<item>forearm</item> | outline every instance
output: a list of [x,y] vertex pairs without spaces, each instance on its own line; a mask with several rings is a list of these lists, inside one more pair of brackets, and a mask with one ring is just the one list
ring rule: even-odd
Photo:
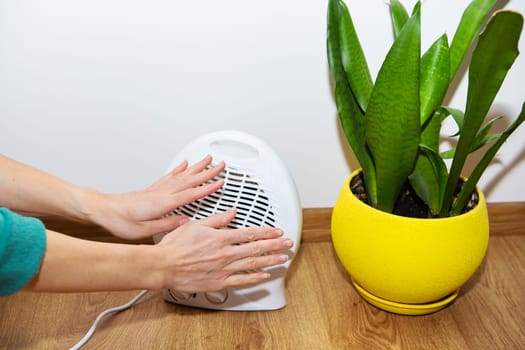
[[47,229],[47,245],[45,255],[39,272],[25,290],[34,291],[59,292],[84,292],[147,289],[157,289],[161,287],[161,278],[156,271],[155,247],[151,245],[119,244],[98,242],[82,240],[67,236]]
[[0,205],[21,213],[31,215],[53,215],[75,220],[94,223],[105,228],[117,236],[128,239],[139,239],[159,233],[172,231],[185,220],[179,216],[169,215],[177,208],[197,200],[216,191],[224,184],[224,180],[212,181],[225,167],[223,162],[211,167],[212,158],[208,156],[190,167],[187,162],[183,162],[150,186],[142,190],[132,192],[113,194],[100,192],[96,190],[77,186],[52,175],[0,155]]
[[293,245],[292,239],[284,238],[281,230],[269,227],[250,227],[239,229],[223,229],[236,215],[233,209],[220,214],[213,215],[205,219],[188,222],[166,235],[157,245],[144,245],[107,243],[82,240],[47,230],[45,253],[38,273],[25,288],[31,291],[64,292],[88,292],[144,289],[153,290],[168,288],[191,293],[221,290],[227,287],[258,283],[271,277],[269,273],[260,269],[285,263],[289,258],[286,253]]
[[39,170],[18,162],[0,154],[0,205],[19,212],[34,214],[55,215],[66,217],[77,220],[88,221],[90,215],[87,203],[93,197],[97,195],[96,191],[79,187]]

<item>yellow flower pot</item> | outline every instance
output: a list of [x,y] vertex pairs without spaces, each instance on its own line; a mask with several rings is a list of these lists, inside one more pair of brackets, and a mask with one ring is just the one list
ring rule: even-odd
[[479,204],[467,213],[449,218],[423,219],[403,217],[380,211],[360,201],[351,191],[349,186],[350,180],[360,172],[356,171],[345,181],[333,210],[331,226],[333,246],[342,264],[348,272],[358,293],[372,304],[390,312],[413,315],[426,314],[440,310],[455,299],[459,289],[475,272],[484,258],[488,244],[489,230],[488,216],[485,199],[479,190]]

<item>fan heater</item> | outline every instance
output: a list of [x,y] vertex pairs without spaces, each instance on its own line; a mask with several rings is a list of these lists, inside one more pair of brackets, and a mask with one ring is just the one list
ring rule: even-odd
[[[213,165],[222,160],[226,165],[225,170],[213,180],[224,179],[224,185],[220,190],[201,199],[177,209],[172,214],[187,216],[191,219],[198,220],[233,207],[237,208],[237,215],[228,227],[235,228],[254,226],[269,226],[282,228],[285,237],[291,238],[295,245],[287,252],[291,258],[283,265],[261,269],[271,273],[271,279],[253,286],[229,288],[220,291],[204,293],[183,293],[168,288],[163,291],[164,299],[173,303],[209,309],[246,311],[279,309],[286,305],[285,292],[285,279],[287,271],[300,244],[302,225],[302,211],[300,201],[293,180],[281,160],[267,144],[252,135],[243,132],[227,130],[204,135],[189,144],[179,152],[168,168],[169,171],[186,159],[190,164],[201,160],[207,153],[213,157]],[[155,235],[154,242],[159,242],[163,235]]]

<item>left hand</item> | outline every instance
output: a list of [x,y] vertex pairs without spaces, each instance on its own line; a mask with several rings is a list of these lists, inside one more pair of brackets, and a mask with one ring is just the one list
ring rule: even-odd
[[191,166],[185,161],[144,190],[119,194],[109,194],[94,192],[90,202],[92,210],[91,220],[119,237],[127,239],[137,239],[149,237],[155,234],[171,231],[187,221],[185,217],[173,215],[164,216],[177,208],[213,193],[223,186],[224,180],[207,183],[224,170],[225,164],[222,162],[215,166],[207,169],[212,161],[212,156],[208,156]]
[[231,209],[225,212],[215,214],[200,220],[193,220],[164,236],[160,243],[152,246],[156,257],[153,264],[156,268],[150,269],[148,277],[156,281],[154,289],[169,288],[182,292],[191,293],[217,291],[228,287],[249,285],[261,282],[271,277],[269,272],[259,270],[265,267],[271,267],[285,263],[289,258],[285,251],[293,247],[293,241],[289,238],[283,237],[283,231],[277,228],[259,226],[232,229],[226,227],[234,218],[236,214],[236,209]]

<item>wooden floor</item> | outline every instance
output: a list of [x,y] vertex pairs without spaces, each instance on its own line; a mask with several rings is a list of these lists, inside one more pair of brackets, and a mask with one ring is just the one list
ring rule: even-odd
[[[358,296],[338,262],[330,241],[329,227],[330,209],[304,209],[303,239],[299,252],[289,272],[286,289],[288,304],[284,309],[268,312],[235,312],[213,311],[184,307],[166,303],[158,292],[150,292],[133,308],[109,317],[103,321],[84,349],[347,349],[525,349],[525,203],[490,204],[491,235],[487,257],[475,276],[464,286],[458,299],[444,310],[427,316],[403,316],[387,313],[368,304]],[[131,299],[137,292],[66,294],[43,294],[21,293],[0,300],[0,349],[67,349],[81,339],[99,312],[107,308],[122,304]],[[110,240],[109,236],[97,228],[49,220],[49,226],[92,239]]]

